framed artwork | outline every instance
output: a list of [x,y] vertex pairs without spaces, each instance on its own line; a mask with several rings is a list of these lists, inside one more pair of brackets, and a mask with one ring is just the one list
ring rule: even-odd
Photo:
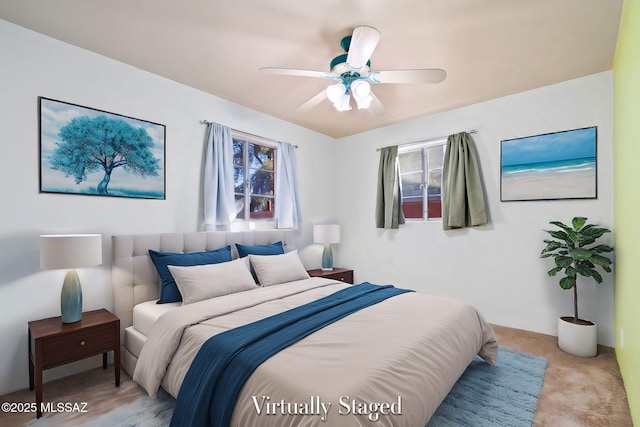
[[597,199],[597,127],[590,127],[512,139],[501,141],[501,201],[555,200],[560,199]]
[[166,180],[165,175],[165,147],[166,129],[164,125],[39,96],[40,193],[64,193],[86,195],[154,199],[165,199]]

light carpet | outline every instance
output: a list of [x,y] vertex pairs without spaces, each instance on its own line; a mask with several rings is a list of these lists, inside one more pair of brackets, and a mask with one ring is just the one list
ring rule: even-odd
[[[427,427],[478,427],[489,426],[512,427],[531,426],[536,409],[537,401],[540,393],[548,360],[500,347],[497,366],[490,366],[477,356],[459,379],[427,425]],[[127,427],[154,427],[169,426],[175,401],[170,395],[161,389],[156,400],[145,396],[82,425],[86,427],[118,426]],[[28,427],[40,427],[57,425],[55,419],[40,418],[24,425]]]

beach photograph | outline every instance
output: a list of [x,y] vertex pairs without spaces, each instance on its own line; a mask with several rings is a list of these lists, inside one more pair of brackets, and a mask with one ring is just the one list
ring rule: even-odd
[[506,140],[501,141],[501,201],[513,201],[597,198],[597,164],[596,160],[597,134],[597,126]]

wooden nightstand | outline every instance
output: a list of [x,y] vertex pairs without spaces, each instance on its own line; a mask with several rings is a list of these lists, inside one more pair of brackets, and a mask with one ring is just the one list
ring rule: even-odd
[[338,280],[348,283],[352,284],[354,283],[353,270],[349,269],[339,268],[335,268],[330,271],[323,271],[322,269],[318,269],[308,270],[308,274],[312,277],[321,277]]
[[103,353],[103,369],[107,368],[107,352],[114,351],[115,386],[119,388],[120,380],[120,319],[105,309],[83,312],[81,321],[73,323],[63,323],[60,316],[36,321],[28,322],[29,346],[29,377],[30,391],[35,389],[37,410],[37,418],[41,418],[42,388],[42,374],[45,370]]

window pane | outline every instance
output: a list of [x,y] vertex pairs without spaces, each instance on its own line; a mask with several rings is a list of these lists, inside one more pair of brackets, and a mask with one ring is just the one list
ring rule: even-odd
[[243,148],[245,141],[237,139],[233,139],[233,162],[234,166],[242,166],[244,163]]
[[435,219],[442,218],[442,206],[441,199],[433,200],[429,199],[431,200],[428,200],[428,207],[427,218],[430,219]]
[[418,151],[413,151],[402,153],[398,155],[399,161],[400,171],[402,174],[410,172],[422,171],[422,150],[416,150]]
[[274,173],[261,170],[253,170],[253,169],[249,171],[250,189],[251,194],[267,195],[272,196],[274,195]]
[[427,148],[428,170],[428,180],[427,195],[428,201],[427,210],[428,212],[427,219],[442,218],[442,205],[441,200],[442,194],[442,171],[445,147],[444,145]]
[[250,206],[250,215],[249,215],[251,219],[268,219],[273,218],[274,214],[274,204],[272,198],[252,196]]
[[244,169],[241,167],[234,167],[234,192],[237,193],[243,193],[244,191]]
[[245,206],[244,197],[240,195],[235,195],[235,206],[236,218],[239,219],[244,219],[245,213],[244,204]]
[[428,164],[428,168],[431,169],[442,168],[444,160],[444,153],[445,145],[439,145],[427,148]]
[[275,149],[268,147],[252,143],[248,143],[249,157],[249,165],[251,168],[267,170],[274,171],[274,159]]
[[403,211],[405,218],[412,219],[423,219],[423,199],[421,195],[420,197],[404,198],[402,204]]
[[422,149],[403,153],[398,156],[399,160],[401,176],[402,200],[402,205],[404,216],[408,219],[422,219],[424,210],[423,202],[424,192],[424,179],[422,153]]
[[413,197],[418,196],[422,197],[423,193],[423,177],[422,170],[418,172],[410,173],[401,175],[402,197]]

